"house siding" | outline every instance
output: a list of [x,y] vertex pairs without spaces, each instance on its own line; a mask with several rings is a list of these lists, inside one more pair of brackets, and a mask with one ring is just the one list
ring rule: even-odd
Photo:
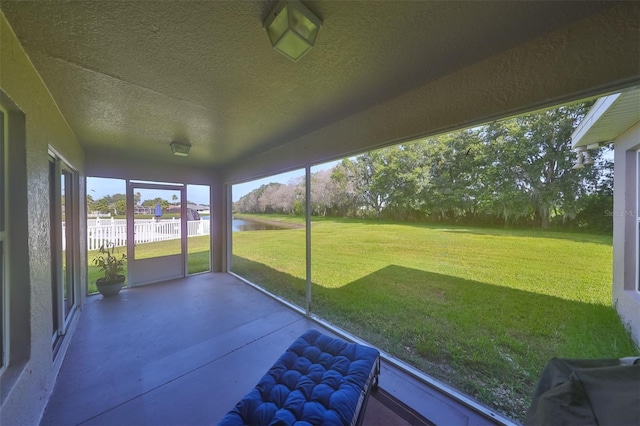
[[[11,267],[8,283],[10,302],[10,358],[7,370],[0,377],[1,398],[0,403],[0,424],[37,424],[54,385],[57,368],[65,350],[59,351],[56,360],[52,359],[52,312],[49,205],[49,171],[48,148],[52,147],[80,173],[80,200],[84,199],[84,153],[75,136],[5,18],[0,11],[0,88],[9,100],[16,118],[22,117],[21,131],[12,132],[10,114],[9,157],[9,242],[8,263]],[[86,282],[86,261],[80,259],[80,282]],[[80,236],[80,252],[85,252],[86,231],[81,225]],[[85,214],[84,203],[80,203],[80,218]]]
[[638,279],[636,273],[636,267],[638,256],[638,243],[636,234],[638,209],[637,151],[640,147],[640,122],[636,124],[616,138],[614,148],[614,186],[613,229],[613,302],[624,324],[628,326],[636,343],[640,345],[640,294],[638,290]]

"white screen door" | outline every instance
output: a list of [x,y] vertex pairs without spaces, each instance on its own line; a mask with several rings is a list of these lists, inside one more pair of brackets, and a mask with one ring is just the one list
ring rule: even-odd
[[130,286],[135,286],[177,278],[185,277],[186,265],[187,224],[186,217],[186,192],[185,185],[127,181],[127,237],[128,281]]

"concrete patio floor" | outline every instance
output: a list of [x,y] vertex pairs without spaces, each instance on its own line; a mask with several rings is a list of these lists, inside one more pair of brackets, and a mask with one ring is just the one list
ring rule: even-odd
[[[41,425],[188,425],[215,424],[248,392],[288,346],[307,329],[317,329],[329,335],[333,333],[231,275],[223,273],[208,273],[132,289],[125,289],[117,297],[107,298],[97,295],[88,297],[59,373],[56,384],[41,421]],[[380,387],[436,425],[497,424],[386,362],[382,362]],[[367,419],[364,424],[376,424],[375,419]]]

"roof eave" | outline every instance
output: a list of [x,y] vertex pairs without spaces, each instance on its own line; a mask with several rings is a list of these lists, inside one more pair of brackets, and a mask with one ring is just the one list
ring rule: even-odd
[[640,120],[638,100],[640,96],[640,89],[636,89],[607,96],[598,99],[591,109],[577,127],[571,137],[571,145],[573,149],[580,147],[585,147],[592,148],[614,142],[617,137],[622,133]]

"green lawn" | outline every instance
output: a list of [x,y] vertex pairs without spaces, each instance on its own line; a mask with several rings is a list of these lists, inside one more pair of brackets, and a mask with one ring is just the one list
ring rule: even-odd
[[[188,237],[188,273],[191,274],[210,270],[209,261],[209,236]],[[154,243],[138,244],[136,248],[137,258],[141,259],[162,256],[169,254],[175,254],[180,252],[179,248],[180,240],[169,240]],[[103,275],[93,263],[93,260],[97,254],[97,250],[88,252],[88,294],[98,292],[95,281]],[[126,247],[120,247],[116,249],[117,256],[121,253],[126,254]],[[125,266],[125,276],[127,274]],[[176,252],[176,243],[178,245]]]
[[[611,237],[530,230],[508,230],[337,219],[313,218],[312,239],[313,312],[437,378],[450,384],[511,417],[522,420],[542,368],[550,357],[620,357],[640,354],[611,306],[612,252]],[[305,298],[305,229],[233,233],[233,271],[303,307]],[[270,220],[304,221],[300,218],[268,216]]]

